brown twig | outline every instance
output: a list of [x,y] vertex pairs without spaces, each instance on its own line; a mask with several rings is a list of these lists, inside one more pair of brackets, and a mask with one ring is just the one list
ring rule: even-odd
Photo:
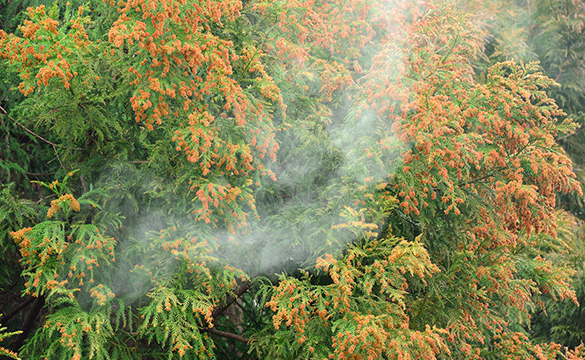
[[[38,202],[37,200],[37,205],[38,205],[43,201],[53,197],[55,197],[58,195],[56,194],[52,194],[50,195],[49,195],[45,197],[40,196]],[[39,188],[40,190],[40,185]]]
[[48,176],[56,174],[54,172],[52,173],[34,173],[26,172],[25,170],[24,174],[31,176]]
[[238,306],[242,311],[245,315],[246,315],[259,327],[261,326],[259,325],[256,319],[256,318],[249,314],[240,303],[236,301],[236,302],[233,303]]
[[[8,129],[5,134],[5,139],[7,152],[10,153],[10,149],[9,134]],[[2,118],[0,118],[0,124],[2,127],[6,127],[5,126],[4,122]]]
[[61,166],[61,168],[65,168],[64,164],[63,164],[55,147],[55,145],[53,145],[53,147],[56,157],[58,160]]
[[216,343],[216,348],[219,348],[222,352],[224,356],[227,360],[231,360],[224,348],[220,346],[219,347]]
[[201,329],[201,332],[207,332],[211,334],[217,335],[222,337],[229,338],[248,344],[253,341],[248,338],[244,338],[243,336],[218,330],[214,328],[208,328],[206,327]]
[[[27,132],[48,144],[52,145],[54,147],[64,148],[67,149],[67,148],[61,145],[56,144],[44,138],[30,130],[16,120],[8,114],[6,110],[2,107],[0,105],[0,110],[7,116],[15,123]],[[84,149],[78,148],[68,148],[72,150],[82,151]]]

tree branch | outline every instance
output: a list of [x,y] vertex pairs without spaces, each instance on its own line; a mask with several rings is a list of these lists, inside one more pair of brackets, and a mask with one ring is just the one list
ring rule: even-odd
[[[477,178],[472,179],[466,182],[459,184],[457,184],[458,187],[462,187],[466,185],[475,183],[489,178],[496,175],[497,170],[498,171],[504,170],[504,167],[499,167],[494,169],[496,172],[495,172],[489,173]],[[434,187],[433,189],[436,191]]]
[[248,281],[246,281],[235,291],[233,295],[228,296],[228,297],[225,304],[214,309],[212,313],[212,316],[214,320],[218,317],[222,315],[226,310],[233,303],[251,287],[251,283]]
[[249,314],[240,303],[236,301],[236,302],[233,303],[238,306],[243,312],[245,314],[259,327],[260,327],[260,325],[257,321],[256,318]]
[[25,170],[24,174],[32,176],[48,176],[56,174],[54,172],[50,173],[34,173],[26,172]]
[[[7,116],[15,123],[27,132],[48,144],[52,145],[53,147],[57,147],[67,149],[67,148],[61,145],[59,145],[47,140],[39,135],[30,130],[16,120],[8,114],[6,110],[2,107],[0,105],[0,110]],[[69,148],[72,150],[82,151],[84,149],[78,148]]]
[[18,352],[20,348],[24,343],[30,333],[33,329],[36,320],[38,316],[41,312],[45,304],[45,299],[43,295],[40,295],[34,299],[33,305],[21,327],[22,332],[15,340],[12,344],[13,351]]
[[13,310],[9,313],[1,317],[0,320],[4,323],[5,323],[13,317],[36,299],[32,296],[20,304]]
[[216,347],[220,349],[227,360],[231,360],[230,358],[223,347],[219,346],[216,343]]
[[200,330],[202,332],[206,332],[223,337],[232,339],[248,344],[254,341],[247,338],[245,338],[239,335],[222,331],[218,330],[214,328],[209,328],[205,327]]
[[[215,308],[212,313],[212,317],[214,321],[220,316],[242,295],[251,287],[251,282],[247,281],[240,285],[240,286],[233,294],[228,296],[224,305]],[[248,344],[252,341],[239,335],[218,330],[214,328],[204,327],[200,329],[200,332],[205,332],[227,338],[233,339],[237,341]]]
[[585,128],[585,123],[582,124],[582,125],[573,132],[564,136],[556,138],[555,137],[555,141],[561,141],[566,139],[574,135],[575,135],[581,131]]

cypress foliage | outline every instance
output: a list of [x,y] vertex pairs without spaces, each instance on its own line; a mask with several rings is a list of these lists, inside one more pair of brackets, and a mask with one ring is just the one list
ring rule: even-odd
[[[109,1],[40,3],[18,12],[20,26],[0,30],[0,53],[11,92],[2,99],[3,150],[0,210],[4,279],[2,293],[8,307],[19,309],[6,324],[12,329],[21,320],[23,332],[10,344],[24,358],[94,359],[231,358],[292,359],[464,358],[581,359],[585,354],[578,335],[546,337],[542,329],[562,330],[555,317],[542,321],[544,312],[579,303],[573,285],[581,257],[566,262],[569,246],[579,247],[572,216],[556,208],[560,196],[583,196],[570,157],[555,139],[570,139],[580,127],[557,104],[572,112],[581,91],[575,89],[567,103],[559,100],[554,80],[542,74],[564,77],[569,67],[556,68],[552,57],[540,66],[511,55],[501,31],[491,42],[475,16],[450,1],[377,0],[339,1],[258,1],[113,0]],[[481,58],[502,61],[487,65]]]

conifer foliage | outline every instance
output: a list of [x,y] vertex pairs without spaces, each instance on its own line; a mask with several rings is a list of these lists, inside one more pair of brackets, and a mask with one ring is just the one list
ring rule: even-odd
[[545,301],[578,303],[572,284],[573,264],[560,261],[572,242],[570,215],[555,208],[559,194],[582,194],[569,157],[555,140],[578,129],[547,93],[556,85],[535,63],[505,61],[491,65],[480,79],[471,65],[485,52],[484,36],[474,17],[449,1],[381,0],[331,1],[110,0],[77,2],[32,3],[18,28],[0,30],[0,54],[10,89],[2,89],[0,124],[6,131],[0,161],[2,194],[0,212],[5,281],[0,283],[7,326],[16,330],[1,351],[22,358],[71,359],[248,358],[271,359],[440,359],[445,358],[528,359],[585,358],[584,345],[547,342],[531,337],[531,315],[546,308]]

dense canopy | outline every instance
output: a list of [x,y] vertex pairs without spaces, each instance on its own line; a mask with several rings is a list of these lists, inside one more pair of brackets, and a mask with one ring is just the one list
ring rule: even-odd
[[199,0],[1,1],[0,26],[0,128],[0,233],[1,239],[0,286],[2,354],[23,359],[530,359],[585,359],[585,312],[577,305],[585,300],[585,250],[582,231],[583,98],[585,94],[585,4],[581,1],[330,0],[326,1]]

